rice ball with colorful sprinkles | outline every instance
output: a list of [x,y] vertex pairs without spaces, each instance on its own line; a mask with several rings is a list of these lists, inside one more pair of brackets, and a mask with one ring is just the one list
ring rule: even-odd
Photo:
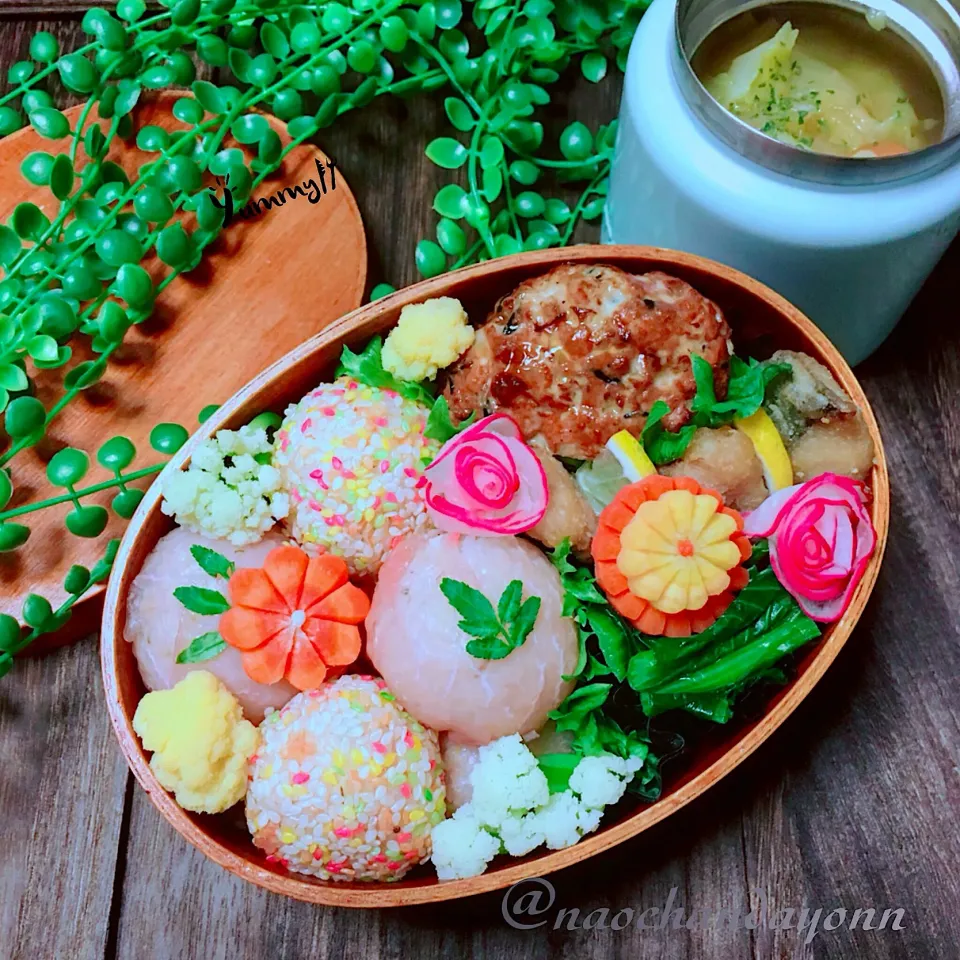
[[325,880],[395,881],[431,855],[431,829],[446,816],[444,776],[437,734],[424,728],[400,707],[382,679],[352,675],[294,697],[282,710],[269,714],[260,726],[261,744],[251,763],[251,775],[246,798],[246,818],[255,845],[266,853],[268,862]]
[[422,530],[428,523],[423,493],[423,467],[436,455],[438,444],[424,435],[428,413],[424,407],[390,390],[366,386],[343,376],[331,384],[322,384],[288,409],[276,436],[274,460],[292,504],[288,520],[290,535],[307,550],[328,551],[342,557],[354,573],[376,573],[389,549],[404,535]]

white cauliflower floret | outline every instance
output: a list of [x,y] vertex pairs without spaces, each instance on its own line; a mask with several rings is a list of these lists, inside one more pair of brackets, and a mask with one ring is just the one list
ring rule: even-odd
[[602,756],[591,756],[582,758],[571,775],[568,788],[580,798],[584,806],[591,809],[596,809],[616,803],[622,798],[628,784],[643,762],[633,758],[626,760],[616,756],[607,754]]
[[471,773],[472,798],[433,830],[433,861],[441,880],[475,876],[483,872],[487,864],[502,848],[511,856],[523,856],[542,844],[551,849],[560,849],[574,845],[585,835],[597,829],[607,806],[620,800],[634,774],[642,765],[642,761],[607,755],[581,758],[571,774],[568,789],[550,795],[547,780],[536,759],[517,734],[499,739],[479,749],[478,760]]
[[500,849],[500,840],[486,829],[474,816],[461,808],[452,817],[435,825],[431,833],[432,847],[432,860],[440,880],[460,879],[481,875]]
[[484,824],[496,825],[515,811],[523,814],[545,803],[549,796],[548,782],[535,757],[523,743],[518,734],[501,738],[479,749],[477,763],[471,773],[472,795],[472,809]]
[[272,446],[264,429],[245,426],[237,430],[221,430],[212,438],[199,445],[192,455],[190,467],[163,480],[162,512],[174,517],[181,526],[216,539],[225,539],[238,545],[256,542],[279,521],[287,516],[290,507],[289,496],[282,491],[280,474],[270,463],[262,462],[272,455]]
[[544,843],[546,838],[537,811],[521,817],[511,816],[504,819],[498,825],[499,834],[506,852],[512,856],[523,856]]

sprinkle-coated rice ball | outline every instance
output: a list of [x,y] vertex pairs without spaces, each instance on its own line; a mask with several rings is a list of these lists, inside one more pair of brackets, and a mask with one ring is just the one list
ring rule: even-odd
[[445,817],[445,785],[437,734],[424,728],[400,707],[382,679],[349,674],[319,689],[296,695],[282,710],[268,714],[260,727],[261,745],[251,761],[251,775],[246,798],[246,819],[255,845],[267,854],[267,860],[293,871],[328,880],[394,881],[431,855],[431,828]]
[[322,384],[286,410],[285,420],[276,434],[274,460],[292,504],[288,520],[291,536],[308,551],[331,552],[344,558],[353,573],[376,573],[391,547],[404,535],[424,529],[428,523],[423,494],[423,466],[437,453],[438,443],[424,436],[428,410],[390,390],[369,387],[344,376],[332,383]]

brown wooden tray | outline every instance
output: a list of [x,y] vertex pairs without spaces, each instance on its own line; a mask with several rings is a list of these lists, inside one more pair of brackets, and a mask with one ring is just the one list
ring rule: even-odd
[[[162,460],[148,445],[149,432],[159,422],[178,422],[193,431],[201,408],[228,400],[238,389],[268,366],[337,318],[361,305],[366,279],[366,244],[361,215],[344,175],[338,169],[335,187],[315,204],[300,196],[247,221],[237,216],[211,248],[198,269],[175,280],[159,297],[153,318],[131,331],[100,382],[82,394],[52,423],[44,442],[14,459],[11,470],[15,491],[10,507],[63,492],[47,483],[44,471],[48,459],[63,446],[76,446],[90,453],[92,465],[84,485],[110,478],[93,459],[97,446],[118,433],[134,441],[139,453],[130,470]],[[32,591],[47,597],[55,608],[66,598],[61,581],[73,563],[93,567],[110,537],[120,536],[126,523],[114,515],[102,536],[89,541],[68,534],[63,524],[68,504],[30,515],[22,520],[33,529],[29,541],[17,551],[0,554],[0,611],[19,616],[23,596]],[[56,202],[46,188],[32,187],[19,173],[20,162],[32,151],[65,152],[70,141],[50,142],[26,128],[0,142],[0,215],[5,221],[18,203],[31,200],[51,215]],[[253,193],[258,199],[316,176],[316,162],[329,159],[314,146],[301,146],[292,151],[280,169]],[[77,604],[75,616],[63,630],[29,649],[43,649],[73,640],[95,628],[102,606],[102,585]],[[135,129],[148,122],[170,129],[183,127],[169,111],[178,94],[162,94],[137,107]],[[108,156],[130,173],[152,157],[131,144],[115,147]],[[62,370],[37,375],[38,395],[46,404],[62,393]],[[91,356],[73,341],[74,357],[68,367]],[[86,502],[108,505],[114,491],[105,491]],[[268,118],[287,144],[284,123]],[[65,111],[73,124],[81,107]],[[0,451],[10,442],[0,433]]]

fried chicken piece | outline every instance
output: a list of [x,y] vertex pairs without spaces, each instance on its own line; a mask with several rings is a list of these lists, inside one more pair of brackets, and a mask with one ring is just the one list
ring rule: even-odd
[[705,428],[698,429],[681,460],[660,468],[660,472],[671,477],[687,476],[720,494],[726,505],[743,512],[755,509],[768,495],[762,465],[749,438],[742,432],[728,425],[713,429]]
[[698,353],[713,366],[718,396],[726,389],[730,329],[719,308],[683,281],[658,271],[636,276],[611,266],[566,264],[525,282],[500,301],[477,333],[475,343],[451,369],[446,394],[453,415],[463,420],[475,409],[480,417],[501,409],[516,419],[526,440],[541,437],[554,455],[592,460],[612,435],[623,428],[638,436],[647,414],[656,400],[663,400],[672,408],[664,426],[674,431],[690,418],[689,403],[696,391],[689,355]]
[[550,454],[542,440],[538,439],[530,445],[543,466],[547,479],[549,492],[548,505],[544,515],[537,525],[528,531],[529,535],[551,549],[557,546],[568,537],[575,552],[588,555],[593,535],[596,531],[597,517],[581,491],[574,478],[558,460]]

